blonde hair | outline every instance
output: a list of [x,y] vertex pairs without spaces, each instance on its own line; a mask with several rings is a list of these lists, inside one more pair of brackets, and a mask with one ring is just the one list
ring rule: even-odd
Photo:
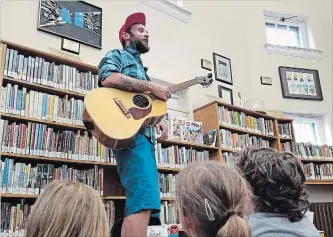
[[51,237],[49,236],[66,237],[108,236],[110,235],[108,222],[104,205],[98,193],[88,186],[84,184],[71,182],[67,183],[59,181],[53,181],[46,187],[41,195],[36,201],[28,218],[26,226],[26,237]]
[[177,175],[176,182],[176,198],[177,208],[180,216],[180,220],[187,232],[191,235],[211,237],[251,237],[251,231],[247,223],[242,217],[249,214],[251,207],[251,192],[245,180],[235,167],[219,162],[208,161],[190,164],[186,167]]

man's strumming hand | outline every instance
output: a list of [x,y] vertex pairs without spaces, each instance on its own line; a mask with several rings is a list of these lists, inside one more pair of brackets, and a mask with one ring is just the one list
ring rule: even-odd
[[161,122],[156,125],[156,129],[158,134],[162,132],[162,136],[159,138],[163,140],[163,139],[167,139],[168,129],[167,125],[163,122]]
[[160,99],[164,101],[166,101],[170,98],[171,94],[171,92],[168,87],[163,86],[158,84],[152,83],[151,86],[151,93]]

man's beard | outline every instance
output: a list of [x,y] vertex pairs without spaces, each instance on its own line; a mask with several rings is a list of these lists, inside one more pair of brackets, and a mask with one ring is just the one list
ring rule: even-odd
[[130,39],[131,43],[131,44],[135,45],[136,48],[140,54],[144,54],[148,52],[149,52],[150,48],[149,46],[142,41],[139,40],[134,38],[132,35]]

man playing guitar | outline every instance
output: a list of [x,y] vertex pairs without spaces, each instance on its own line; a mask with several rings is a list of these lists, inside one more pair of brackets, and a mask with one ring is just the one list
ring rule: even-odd
[[[147,236],[147,227],[151,216],[155,217],[159,217],[160,207],[160,194],[158,182],[158,172],[155,158],[154,145],[155,140],[153,127],[142,128],[136,136],[134,142],[127,148],[120,150],[114,150],[114,154],[117,164],[117,170],[120,177],[121,183],[125,190],[126,196],[125,216],[121,232],[121,236]],[[140,55],[149,52],[149,35],[146,26],[146,19],[144,13],[134,13],[127,17],[125,23],[121,28],[119,32],[119,39],[124,49],[116,49],[109,51],[101,61],[98,67],[99,81],[99,87],[109,87],[132,92],[144,92],[149,91],[161,100],[166,101],[170,98],[171,91],[166,87],[150,82],[146,72],[147,68],[143,66]],[[162,139],[166,137],[167,131],[167,126],[162,123],[156,124],[157,132],[162,131]],[[112,122],[112,117],[109,121]]]

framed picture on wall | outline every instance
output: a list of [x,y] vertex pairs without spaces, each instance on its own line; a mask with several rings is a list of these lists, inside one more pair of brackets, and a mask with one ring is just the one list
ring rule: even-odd
[[219,97],[223,99],[224,102],[229,104],[233,105],[233,93],[232,89],[219,85],[218,88],[218,93]]
[[287,98],[309,100],[323,100],[323,98],[318,70],[306,69],[300,68],[296,68],[280,66],[279,69],[280,80],[282,89],[283,98]]
[[93,5],[84,1],[58,1],[54,0],[46,1],[43,0],[39,2],[38,24],[37,29],[41,31],[56,35],[65,38],[100,49],[102,48],[102,8]]
[[214,69],[215,75],[215,79],[221,82],[233,85],[232,71],[231,68],[231,60],[228,58],[218,54],[214,53],[213,54]]

